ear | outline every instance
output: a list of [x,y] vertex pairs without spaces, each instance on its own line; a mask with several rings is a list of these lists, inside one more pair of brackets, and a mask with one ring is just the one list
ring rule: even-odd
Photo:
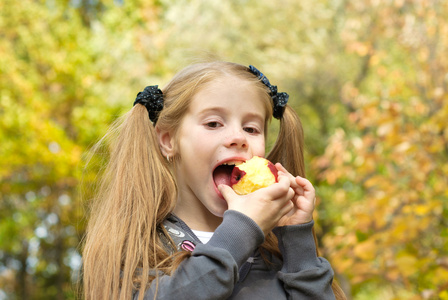
[[175,155],[174,142],[174,138],[172,133],[171,135],[171,132],[165,130],[161,130],[157,127],[156,126],[156,131],[160,149],[164,157],[172,157]]

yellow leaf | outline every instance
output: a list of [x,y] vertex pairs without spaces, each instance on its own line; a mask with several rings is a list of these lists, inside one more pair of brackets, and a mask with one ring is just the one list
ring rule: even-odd
[[417,264],[418,260],[414,256],[406,254],[396,258],[396,264],[401,274],[402,274],[406,277],[416,273],[418,271]]
[[438,294],[440,295],[438,295],[441,300],[448,300],[448,291],[446,290],[443,291]]
[[426,205],[420,204],[422,205],[416,205],[414,210],[415,210],[416,215],[422,216],[428,214],[429,211],[430,213],[431,207],[430,205]]
[[356,245],[354,249],[354,253],[355,255],[363,260],[371,260],[375,259],[376,255],[376,241],[373,239],[369,239]]
[[448,270],[443,267],[438,267],[435,271],[434,282],[437,284],[443,284],[447,282],[448,282]]

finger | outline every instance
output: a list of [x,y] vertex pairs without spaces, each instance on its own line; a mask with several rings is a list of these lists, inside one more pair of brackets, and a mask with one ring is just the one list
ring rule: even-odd
[[297,195],[298,193],[299,195],[304,193],[304,190],[302,186],[297,183],[295,177],[294,177],[290,174],[289,173],[285,175],[286,174],[280,171],[279,172],[279,177],[281,173],[283,176],[287,176],[290,181],[290,187],[293,188]]
[[291,182],[289,176],[284,174],[285,173],[280,173],[278,177],[278,179],[277,186],[281,186],[283,188],[282,191],[284,193],[288,193],[291,188]]
[[314,187],[310,181],[305,178],[298,176],[295,177],[295,182],[302,188],[304,192],[313,192],[314,194],[315,190]]
[[287,196],[288,201],[289,200],[293,200],[296,195],[296,192],[291,188],[289,188]]
[[280,212],[282,216],[284,216],[288,214],[292,214],[294,210],[295,206],[294,200],[295,196],[295,192],[293,191],[290,187],[287,195],[285,199],[287,199]]
[[278,170],[283,172],[287,173],[287,171],[283,166],[281,163],[276,163],[275,165]]
[[287,201],[285,205],[282,208],[280,212],[281,215],[284,216],[290,214],[292,214],[295,206],[293,202],[292,204],[292,201]]
[[303,177],[299,176],[296,176],[295,179],[298,184],[304,187],[312,187],[312,186],[311,182],[307,179]]
[[288,177],[281,174],[279,174],[278,178],[278,182],[273,184],[269,186],[258,190],[253,193],[253,194],[257,194],[257,198],[258,197],[261,199],[268,199],[273,200],[277,199],[278,200],[283,199],[285,200],[290,188],[290,181]]
[[299,187],[299,186],[295,180],[295,177],[290,173],[279,163],[278,163],[274,166],[276,166],[279,172],[279,174],[286,174],[290,180],[292,182],[290,183],[292,188],[296,188]]
[[220,191],[224,198],[228,203],[232,201],[237,195],[231,187],[224,184],[220,184],[218,187],[219,192]]
[[282,173],[288,175],[286,176],[294,178],[294,176],[288,172],[284,166],[279,163],[276,163],[275,165],[278,171]]
[[295,182],[294,187],[292,184],[291,188],[292,186],[297,195],[303,195],[304,193],[305,192],[303,187],[297,184],[297,183],[294,178],[294,184]]

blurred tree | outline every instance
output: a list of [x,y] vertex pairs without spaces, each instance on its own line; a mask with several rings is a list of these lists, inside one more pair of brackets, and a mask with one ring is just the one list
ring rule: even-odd
[[161,2],[164,10],[162,17],[164,32],[158,36],[164,36],[166,47],[170,58],[168,68],[174,70],[192,61],[220,58],[241,63],[245,65],[253,64],[267,74],[271,81],[278,85],[280,90],[286,90],[291,94],[290,102],[298,111],[305,125],[308,158],[323,153],[328,138],[333,132],[332,128],[344,126],[345,120],[345,106],[341,104],[339,95],[344,83],[357,76],[360,70],[363,59],[345,51],[345,45],[338,35],[343,28],[344,12],[344,2],[320,0],[316,1],[307,1],[285,0],[280,2],[248,0],[242,1],[237,0],[221,2],[211,1],[181,1],[165,0]]
[[[447,147],[447,61],[443,54],[447,52],[447,4],[443,1],[396,0],[392,1],[306,0],[259,1],[251,0],[213,1],[203,0],[117,1],[62,1],[3,0],[0,6],[0,145],[0,298],[22,299],[73,298],[72,271],[79,268],[79,241],[84,229],[85,219],[79,188],[80,183],[94,187],[96,169],[82,171],[83,154],[105,131],[109,123],[129,107],[137,91],[149,84],[163,85],[176,71],[188,63],[209,58],[218,58],[258,66],[281,91],[287,91],[305,126],[307,159],[313,162],[308,171],[309,177],[316,185],[319,197],[317,227],[325,255],[329,259],[349,295],[361,299],[412,298],[417,299],[446,298],[447,264]],[[88,203],[90,187],[82,198]]]
[[368,291],[379,298],[408,299],[448,299],[448,222],[448,176],[448,104],[447,85],[448,63],[446,56],[448,49],[448,25],[447,21],[448,7],[444,1],[402,1],[386,2],[378,1],[367,4],[363,2],[347,3],[345,10],[345,26],[341,34],[346,46],[346,51],[363,57],[365,62],[358,77],[345,84],[340,98],[350,112],[347,129],[338,129],[332,137],[324,155],[314,160],[314,168],[324,182],[320,187],[320,194],[327,204],[327,209],[321,216],[337,225],[325,238],[325,246],[336,270],[348,276],[355,295]]
[[62,299],[73,298],[75,291],[73,284],[80,266],[79,242],[84,230],[83,208],[79,200],[79,185],[82,180],[87,184],[95,179],[95,170],[82,174],[82,153],[104,133],[107,126],[121,111],[121,99],[132,99],[143,85],[144,75],[152,65],[148,61],[142,64],[143,56],[135,46],[135,35],[127,31],[130,27],[145,28],[149,36],[153,29],[145,27],[155,23],[157,8],[153,2],[146,2],[137,9],[132,5],[123,8],[112,3],[97,3],[102,9],[101,15],[92,8],[88,13],[83,9],[62,1],[7,1],[0,2],[0,123],[0,212],[0,298],[17,299]]

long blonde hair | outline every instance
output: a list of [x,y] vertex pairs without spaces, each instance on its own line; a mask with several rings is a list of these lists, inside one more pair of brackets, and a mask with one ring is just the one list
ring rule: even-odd
[[[155,127],[148,118],[148,112],[144,106],[136,105],[123,117],[114,123],[106,135],[94,148],[94,153],[102,148],[104,144],[109,145],[110,156],[94,199],[90,208],[90,218],[87,228],[83,256],[83,287],[85,299],[131,299],[133,291],[140,289],[139,299],[143,298],[145,289],[161,270],[164,274],[171,274],[177,267],[181,260],[187,257],[189,253],[170,255],[163,242],[160,235],[168,236],[161,224],[174,208],[177,197],[176,182],[169,165],[161,153],[156,134],[156,127],[171,132],[175,135],[193,96],[208,83],[222,76],[229,75],[251,82],[264,93],[267,116],[265,128],[267,127],[272,113],[272,101],[269,95],[269,90],[245,66],[226,62],[211,62],[192,65],[179,72],[163,89],[164,99],[164,107],[160,114]],[[288,106],[280,123],[280,131],[276,142],[267,158],[275,162],[280,162],[293,174],[304,176],[305,172],[303,153],[303,131],[299,118],[293,109]],[[275,255],[280,255],[275,237],[271,232],[262,247]]]

